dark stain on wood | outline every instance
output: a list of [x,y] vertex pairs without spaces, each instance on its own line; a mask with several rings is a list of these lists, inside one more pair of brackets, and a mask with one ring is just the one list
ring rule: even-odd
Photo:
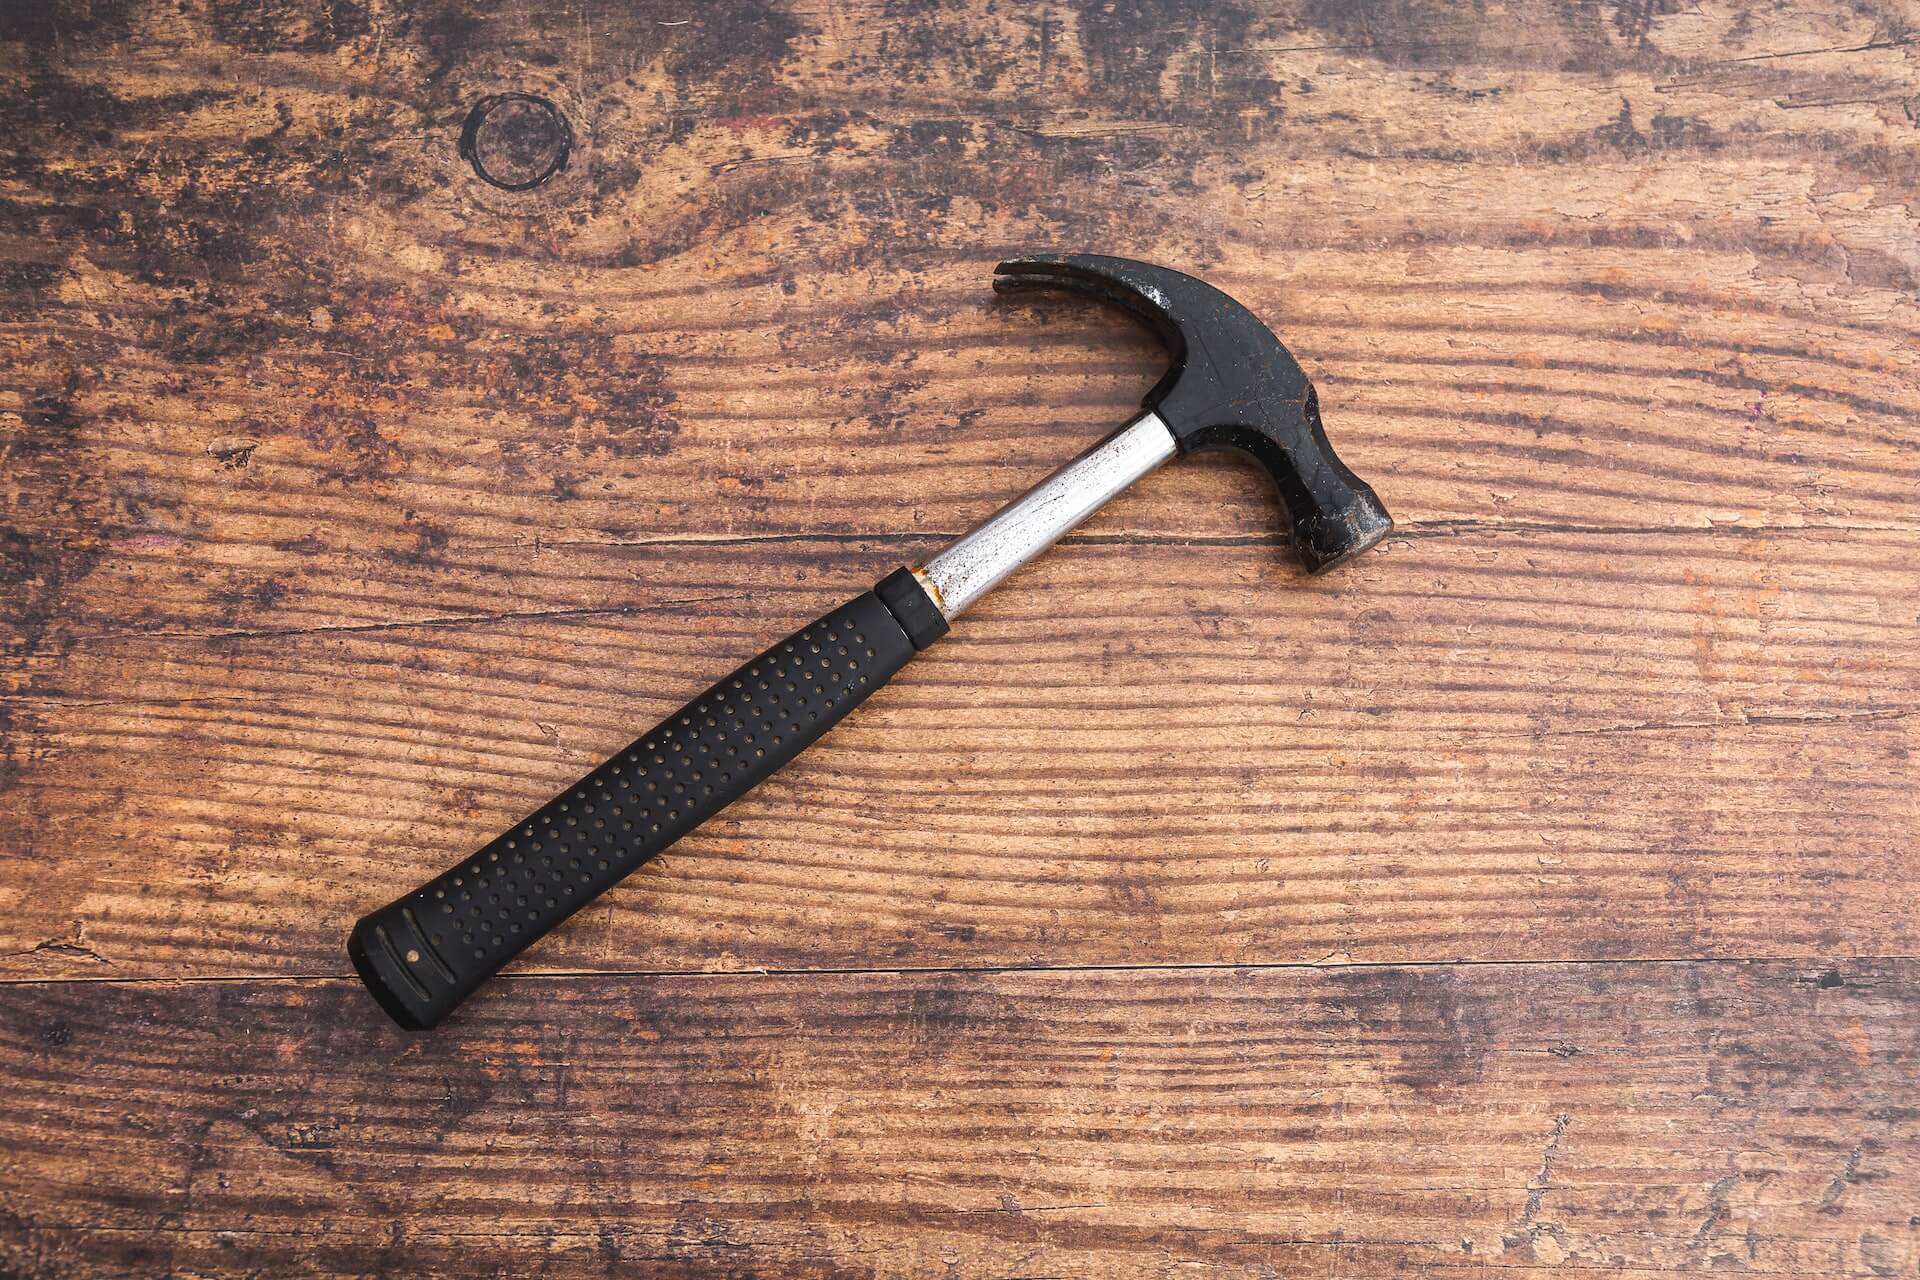
[[374,27],[368,5],[360,0],[269,0],[265,3],[254,3],[249,0],[213,0],[207,11],[214,39],[252,54],[290,53],[329,54],[371,33]]
[[[885,1252],[893,1272],[939,1275],[955,1252],[989,1271],[1177,1274],[1159,1261],[1170,1250],[1190,1268],[1290,1271],[1352,1252],[1374,1274],[1476,1265],[1711,1271],[1737,1256],[1780,1273],[1864,1274],[1903,1262],[1913,1180],[1914,975],[1907,963],[1863,965],[1864,987],[1840,995],[1805,986],[1791,965],[1488,966],[1447,975],[1453,1001],[1480,1009],[1481,1071],[1438,1092],[1382,1077],[1379,1052],[1413,1060],[1452,1032],[1379,1010],[1420,1008],[1436,976],[1419,970],[625,978],[520,981],[436,1038],[412,1038],[353,1014],[363,997],[349,981],[20,987],[0,1010],[0,1135],[88,1226],[22,1204],[3,1236],[14,1268],[57,1257],[52,1274],[107,1267],[147,1270],[143,1248],[169,1249],[174,1269],[396,1267],[484,1276],[508,1265],[578,1276],[658,1263],[691,1275],[738,1275],[812,1265],[859,1274],[865,1252]],[[1790,1057],[1805,1069],[1779,1077],[1720,1070],[1722,1036],[1737,1035],[1754,1061]],[[54,1082],[79,1091],[76,1125],[49,1128],[31,1120]],[[1578,1067],[1541,1047],[1573,1034],[1594,1046]],[[182,1060],[220,1065],[180,1088]],[[1363,1240],[1336,1227],[1349,1213],[1369,1219]],[[248,1227],[225,1235],[211,1224],[240,1211]]]

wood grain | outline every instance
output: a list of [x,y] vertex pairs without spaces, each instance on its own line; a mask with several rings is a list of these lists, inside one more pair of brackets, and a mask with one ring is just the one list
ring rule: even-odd
[[[1634,956],[1912,954],[1920,919],[1888,905],[1887,888],[1920,877],[1911,766],[1920,568],[1898,534],[1758,532],[1697,543],[1678,534],[1539,533],[1514,542],[1417,535],[1334,577],[1302,582],[1267,543],[1156,547],[1092,535],[1058,551],[922,658],[814,751],[522,959],[532,969],[697,969]],[[792,619],[813,618],[890,567],[891,545],[815,545],[491,551],[435,571],[455,599],[393,604],[421,621],[351,629],[109,633],[78,642],[32,702],[25,748],[46,762],[17,786],[27,839],[8,871],[7,972],[22,977],[342,972],[341,938],[353,919],[478,846],[708,683],[716,654],[752,654]],[[484,581],[525,584],[506,614],[469,614]]]
[[[321,0],[66,1],[0,9],[0,1268],[9,1274],[852,1275],[1915,1274],[1920,1183],[1913,1160],[1920,626],[1920,8],[1871,3],[1052,3]],[[1047,247],[1116,251],[1202,272],[1268,318],[1314,376],[1336,446],[1400,518],[1389,544],[1325,580],[1289,567],[1272,497],[1247,467],[1200,458],[1157,474],[1007,588],[806,759],[548,941],[440,1037],[401,1042],[343,976],[347,924],[496,832],[746,654],[960,531],[1123,418],[1165,362],[1125,321],[1072,305],[996,303],[985,286],[996,258]],[[534,191],[490,187],[458,153],[466,113],[502,91],[548,98],[570,121],[568,165]]]
[[1920,1260],[1920,1122],[1912,1105],[1920,1042],[1913,962],[1822,968],[1699,962],[1423,968],[513,980],[439,1036],[411,1038],[359,1015],[364,995],[345,981],[13,986],[0,1039],[0,1167],[7,1171],[8,1267],[54,1278],[121,1267],[174,1274],[429,1272],[442,1275],[1488,1275],[1909,1275]]

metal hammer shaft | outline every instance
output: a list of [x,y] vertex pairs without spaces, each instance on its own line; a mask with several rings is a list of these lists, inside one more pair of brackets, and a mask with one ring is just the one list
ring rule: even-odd
[[1123,490],[1176,456],[1177,442],[1164,423],[1149,410],[1106,437],[930,559],[914,573],[947,620],[952,621],[986,593],[1092,515]]

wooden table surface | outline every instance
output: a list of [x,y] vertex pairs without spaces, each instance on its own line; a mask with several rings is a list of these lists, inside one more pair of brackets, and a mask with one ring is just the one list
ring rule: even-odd
[[[462,7],[437,0],[65,0],[0,12],[0,1275],[36,1280],[102,1276],[1634,1276],[1920,1275],[1920,687],[1920,9],[1911,3],[1069,0],[542,0]],[[488,838],[760,646],[954,535],[1124,418],[1165,360],[1126,319],[1075,304],[995,302],[991,263],[1035,248],[1119,252],[1203,273],[1270,320],[1315,377],[1332,439],[1400,520],[1379,550],[1321,579],[1297,573],[1265,482],[1242,462],[1204,458],[1154,475],[989,601],[802,761],[545,941],[435,1034],[394,1030],[349,974],[349,925]],[[554,103],[573,137],[566,165],[538,188],[505,190],[545,162],[537,108],[459,146],[474,104],[513,91]]]

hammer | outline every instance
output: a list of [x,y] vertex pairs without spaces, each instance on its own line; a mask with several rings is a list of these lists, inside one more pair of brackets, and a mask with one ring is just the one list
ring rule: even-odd
[[1174,457],[1220,447],[1251,454],[1271,475],[1290,519],[1291,541],[1309,573],[1320,573],[1375,545],[1393,526],[1375,493],[1338,459],[1324,434],[1314,389],[1300,366],[1267,327],[1232,297],[1186,274],[1121,257],[1048,255],[1014,259],[996,267],[995,289],[1004,294],[1051,289],[1077,293],[1127,310],[1160,337],[1172,357],[1170,369],[1143,399],[1144,411],[916,569],[903,568],[739,668],[490,844],[431,882],[358,920],[347,945],[352,962],[378,1004],[404,1028],[430,1029],[523,949],[789,762],[942,635],[980,597],[1138,480]]

